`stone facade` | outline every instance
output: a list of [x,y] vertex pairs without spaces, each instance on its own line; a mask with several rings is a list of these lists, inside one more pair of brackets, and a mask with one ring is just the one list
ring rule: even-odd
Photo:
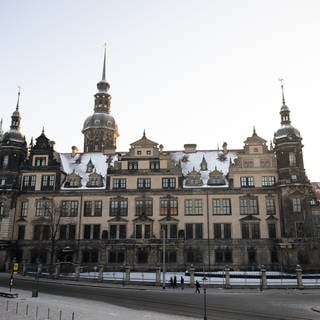
[[235,269],[257,269],[261,264],[270,269],[285,270],[299,263],[305,269],[315,269],[319,264],[318,226],[313,221],[319,221],[319,208],[313,191],[304,171],[301,137],[299,131],[291,126],[289,109],[283,100],[281,111],[281,127],[275,134],[274,145],[270,145],[253,130],[251,136],[247,137],[242,148],[230,150],[225,142],[221,150],[197,150],[196,144],[186,144],[184,150],[176,151],[164,150],[163,146],[149,139],[144,131],[142,138],[132,143],[128,151],[122,152],[115,150],[118,131],[116,123],[110,112],[111,97],[108,93],[109,85],[105,79],[105,59],[102,80],[97,84],[98,92],[95,96],[94,114],[86,119],[83,127],[84,141],[84,152],[79,152],[74,146],[71,153],[59,153],[54,150],[54,145],[43,132],[27,149],[24,137],[17,146],[16,141],[6,143],[9,133],[21,136],[18,125],[0,138],[0,210],[0,265],[15,259],[20,262],[50,264],[65,261],[88,266],[103,265],[105,269],[114,270],[128,266],[132,269],[141,270],[155,269],[162,265],[164,249],[167,270],[184,270],[192,265],[197,269],[215,270],[224,269],[226,265]]

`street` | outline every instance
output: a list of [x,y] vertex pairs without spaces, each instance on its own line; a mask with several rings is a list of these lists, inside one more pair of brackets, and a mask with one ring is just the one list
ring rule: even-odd
[[[207,288],[205,297],[202,287],[200,294],[195,293],[195,288],[175,289],[141,286],[126,286],[116,285],[111,283],[89,282],[82,281],[80,282],[60,280],[55,281],[41,278],[38,284],[39,296],[43,292],[63,296],[67,296],[104,302],[137,310],[143,310],[154,311],[174,315],[186,316],[203,319],[206,313],[207,319],[218,320],[251,320],[276,319],[289,320],[319,319],[320,313],[311,309],[320,306],[320,290],[312,289],[297,290],[293,289],[283,289],[277,290],[273,289],[261,291],[257,289],[223,289]],[[29,277],[16,276],[14,280],[13,289],[18,288],[31,291],[36,287],[36,281]],[[0,276],[1,287],[8,286],[9,276],[3,272]]]

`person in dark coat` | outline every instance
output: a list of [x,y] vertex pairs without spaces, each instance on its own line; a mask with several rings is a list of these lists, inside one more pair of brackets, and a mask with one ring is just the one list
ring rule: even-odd
[[170,277],[170,287],[173,288],[173,279],[174,278]]
[[184,288],[184,279],[182,275],[180,281],[181,286],[181,290],[185,289]]
[[200,288],[201,286],[198,280],[196,280],[196,288],[195,293],[199,293],[200,295]]
[[178,287],[177,286],[177,278],[178,277],[174,276],[173,285],[174,288]]

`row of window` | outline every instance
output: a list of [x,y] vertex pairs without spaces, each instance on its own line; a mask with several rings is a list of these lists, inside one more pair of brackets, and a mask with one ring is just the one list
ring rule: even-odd
[[[253,176],[243,176],[241,177],[240,178],[240,186],[243,187],[251,187],[249,188],[255,187],[254,178]],[[275,176],[262,176],[261,181],[262,188],[263,187],[267,187],[274,186],[276,182],[276,180]]]
[[[137,189],[140,190],[151,189],[151,178],[137,178]],[[114,178],[112,184],[112,188],[115,189],[126,189],[127,187],[127,179],[125,178]],[[176,187],[176,178],[162,178],[162,188],[165,189],[175,189]]]
[[[83,227],[83,240],[116,239],[127,239],[127,224],[111,224],[109,230],[105,230],[101,232],[101,224],[85,224]],[[203,239],[203,223],[187,223],[185,226],[185,230],[178,230],[178,224],[169,224],[161,226],[163,231],[162,235],[169,239],[185,238],[186,240],[193,239]],[[220,239],[232,239],[232,227],[230,223],[213,223],[213,239],[219,240]],[[260,239],[260,223],[241,223],[241,235],[242,239]],[[148,223],[136,223],[134,231],[134,239],[149,239],[153,237],[152,230],[152,224]],[[58,240],[75,240],[76,236],[76,224],[59,225]],[[38,224],[33,227],[33,240],[50,240],[51,234],[50,225]],[[268,223],[268,235],[269,239],[276,239],[276,227],[275,223]],[[25,240],[25,225],[19,225],[18,232],[18,240]]]
[[[54,208],[52,201],[49,199],[41,199],[36,201],[35,216],[49,216],[58,211],[62,217],[74,217],[78,215],[79,207],[79,200],[62,200],[59,208]],[[239,198],[240,215],[247,215],[252,214],[256,215],[259,214],[259,206],[258,197],[254,196]],[[128,216],[128,199],[119,197],[110,199],[109,210],[109,216]],[[221,199],[212,199],[212,215],[231,215],[232,211],[231,198],[223,198]],[[161,216],[169,215],[174,216],[178,215],[178,198],[166,198],[160,200],[160,205],[159,212]],[[153,204],[153,199],[149,198],[135,199],[135,215],[139,216],[143,215],[148,216],[152,216],[154,211]],[[184,202],[184,215],[203,215],[204,207],[204,201],[201,199],[186,199]],[[83,215],[87,217],[94,216],[102,216],[103,206],[102,200],[97,200],[93,201],[89,200],[84,202]],[[274,197],[266,195],[265,200],[266,214],[276,214],[276,202]],[[28,216],[29,206],[29,201],[21,201],[21,207],[20,216],[24,218]],[[301,212],[301,202],[300,198],[292,198],[292,206],[293,212]]]
[[[54,190],[55,182],[55,175],[42,175],[41,180],[41,190],[44,191],[50,191]],[[36,180],[36,176],[34,175],[25,175],[24,177],[23,175],[22,186],[22,190],[29,191],[33,191],[35,190]]]

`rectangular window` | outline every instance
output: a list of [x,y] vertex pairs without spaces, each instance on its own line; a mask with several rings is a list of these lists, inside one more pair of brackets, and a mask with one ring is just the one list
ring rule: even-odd
[[92,216],[92,201],[84,201],[84,216]]
[[276,239],[276,224],[274,223],[268,223],[268,235],[269,239]]
[[136,239],[141,239],[142,237],[142,226],[141,224],[137,224],[135,227],[135,235]]
[[301,211],[301,202],[300,198],[293,198],[292,201],[293,212],[296,213],[300,213]]
[[24,240],[25,238],[25,225],[19,225],[18,228],[18,240]]
[[163,199],[161,200],[160,201],[160,215],[169,215],[173,216],[174,215],[178,215],[178,201],[175,199]]
[[213,211],[213,215],[230,215],[231,213],[231,200],[229,199],[213,199],[212,202]]
[[186,200],[185,201],[185,215],[201,215],[203,214],[202,199],[197,199],[191,200],[193,199],[188,199]]
[[153,203],[151,199],[149,200],[142,199],[140,200],[136,200],[136,215],[139,216],[144,215],[148,216],[152,216],[153,212]]
[[156,161],[158,160],[154,161],[150,161],[150,170],[155,171],[159,170],[160,168],[160,161]]
[[203,225],[199,223],[198,223],[196,224],[195,225],[195,239],[202,239],[203,237]]
[[226,223],[223,225],[224,229],[224,239],[230,239],[232,238],[231,233],[231,225],[230,223]]
[[69,227],[69,240],[75,240],[76,232],[76,225],[74,224],[70,224]]
[[177,224],[170,224],[169,235],[171,240],[172,239],[176,239],[178,234],[178,228]]
[[23,218],[27,217],[28,213],[28,205],[29,205],[28,201],[23,201],[22,200],[21,205],[20,217]]
[[244,177],[240,177],[240,186],[243,187],[254,187],[254,177],[250,176],[242,176]]
[[149,178],[138,178],[137,181],[137,189],[150,189],[151,187],[151,179]]
[[144,227],[145,231],[144,229],[145,233],[144,238],[147,239],[151,238],[151,225],[149,224],[145,224]]
[[252,232],[252,239],[260,239],[260,227],[259,223],[253,223],[251,224],[252,230],[251,230]]
[[124,224],[120,224],[119,227],[119,239],[126,239],[126,225]]
[[36,176],[34,175],[25,175],[27,176],[23,176],[22,189],[25,190],[35,190],[36,178]]
[[275,177],[273,176],[262,176],[262,187],[274,186],[275,184]]
[[94,201],[94,216],[102,216],[102,201],[100,200],[96,200],[98,201]]
[[46,166],[46,157],[36,157],[35,160],[35,166],[38,167]]
[[127,216],[128,212],[128,201],[126,200],[111,200],[110,202],[110,206],[109,215],[112,216]]
[[60,229],[59,238],[61,240],[67,240],[67,225],[60,225]]
[[94,224],[93,227],[93,239],[100,239],[100,228],[101,228],[100,224]]
[[51,200],[37,200],[36,203],[36,210],[35,215],[38,216],[48,216],[53,215],[53,205]]
[[85,224],[84,226],[83,237],[85,240],[89,240],[91,237],[91,225]]
[[42,240],[49,240],[50,238],[51,233],[50,228],[50,226],[48,225],[43,225],[42,228]]
[[240,214],[243,215],[255,214],[259,214],[258,205],[258,200],[255,196],[255,198],[240,198]]
[[174,178],[162,178],[162,188],[165,189],[175,189],[176,187],[176,179]]
[[189,239],[193,239],[193,224],[186,224],[186,237],[187,241]]
[[53,175],[43,175],[41,181],[41,190],[54,190],[55,176]]
[[250,238],[249,233],[249,224],[245,223],[242,223],[241,226],[242,239],[248,239]]
[[214,226],[214,239],[222,239],[222,225],[218,223],[215,223]]
[[276,200],[272,197],[266,197],[266,212],[269,216],[270,215],[276,214],[275,201]]
[[126,189],[126,179],[124,178],[117,178],[113,179],[113,189]]
[[130,171],[134,171],[138,170],[138,162],[136,161],[129,161],[128,164],[128,170]]
[[117,239],[117,225],[110,225],[110,239]]
[[289,165],[292,166],[296,166],[296,156],[294,152],[289,152]]

